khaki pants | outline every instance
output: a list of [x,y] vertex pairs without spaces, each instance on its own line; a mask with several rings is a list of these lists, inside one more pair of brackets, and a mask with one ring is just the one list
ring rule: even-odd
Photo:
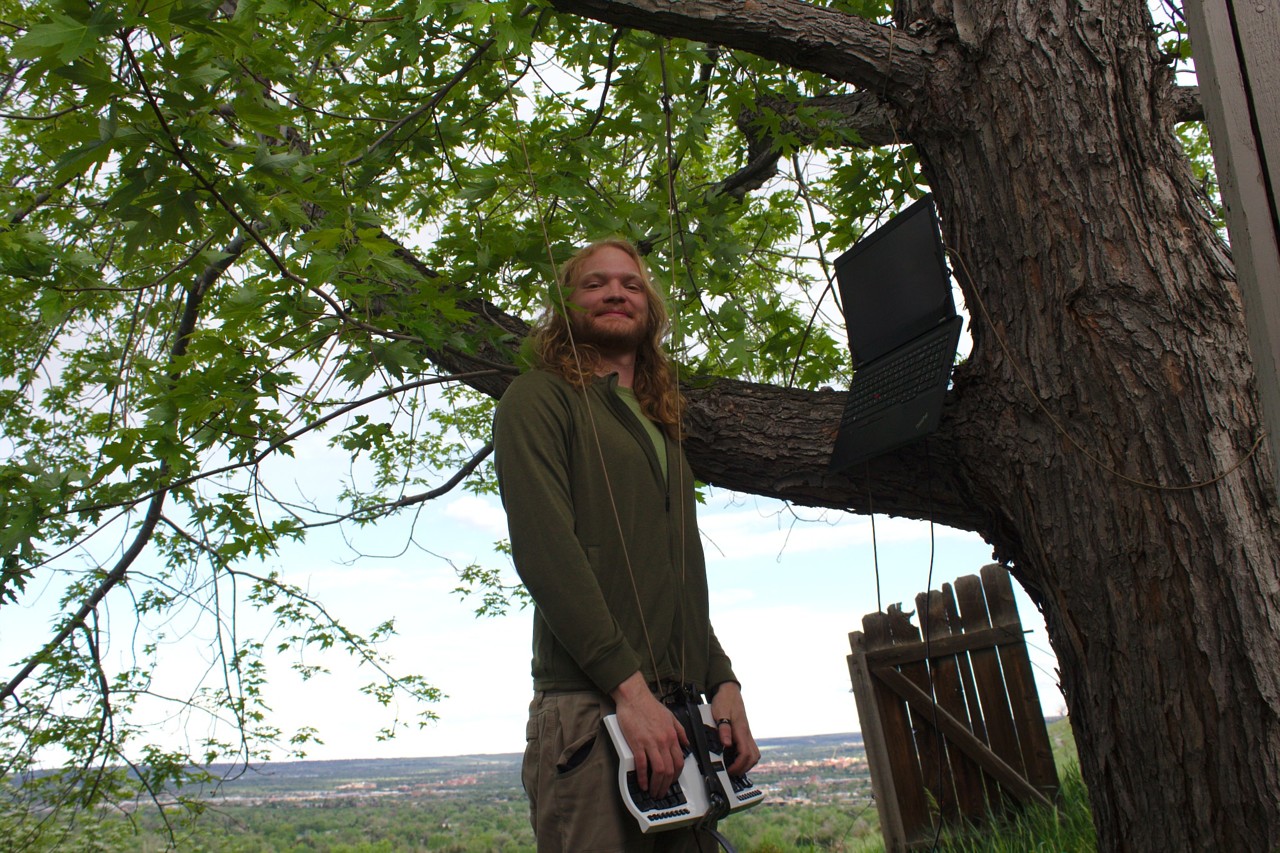
[[539,853],[712,853],[719,848],[711,834],[688,828],[644,835],[622,801],[618,783],[618,759],[602,722],[603,716],[614,711],[612,701],[596,692],[547,693],[535,693],[526,730],[527,744],[523,762],[522,781],[530,802],[530,815]]

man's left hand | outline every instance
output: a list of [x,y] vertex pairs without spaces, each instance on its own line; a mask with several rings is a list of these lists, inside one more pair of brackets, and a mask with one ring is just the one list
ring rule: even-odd
[[739,684],[729,681],[719,685],[712,699],[711,710],[722,746],[736,748],[736,758],[727,769],[731,776],[740,776],[745,774],[758,763],[760,756],[759,749],[751,733]]

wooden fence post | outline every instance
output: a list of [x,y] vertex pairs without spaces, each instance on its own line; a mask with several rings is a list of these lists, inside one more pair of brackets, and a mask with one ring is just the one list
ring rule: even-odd
[[1280,0],[1187,0],[1184,6],[1224,208],[1242,298],[1276,487],[1280,491],[1280,208],[1280,6]]
[[939,591],[929,591],[916,598],[924,636],[899,605],[863,617],[863,631],[850,634],[849,668],[886,848],[891,853],[903,853],[932,840],[937,822],[981,822],[1013,802],[1050,806],[1058,791],[1058,780],[1008,575],[1002,566],[983,567],[980,576],[963,577]]
[[865,640],[862,632],[853,632],[849,636],[852,653],[847,657],[872,784],[872,788],[887,853],[903,853],[908,849],[900,804],[894,785],[887,739],[867,665]]

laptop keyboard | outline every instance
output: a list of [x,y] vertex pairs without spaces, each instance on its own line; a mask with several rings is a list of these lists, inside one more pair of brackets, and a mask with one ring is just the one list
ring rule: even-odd
[[893,405],[906,402],[933,386],[945,367],[949,369],[954,353],[950,335],[940,331],[923,335],[898,350],[892,355],[858,370],[851,385],[842,424],[869,417]]

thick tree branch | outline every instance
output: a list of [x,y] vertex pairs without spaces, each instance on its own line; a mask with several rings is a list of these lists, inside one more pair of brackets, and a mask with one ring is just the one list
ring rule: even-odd
[[[861,470],[839,475],[827,471],[836,430],[842,416],[845,393],[830,390],[812,391],[702,376],[684,384],[688,405],[686,449],[698,479],[719,487],[757,493],[804,505],[877,512],[935,521],[966,530],[984,529],[992,520],[974,512],[963,469],[954,460],[970,458],[956,446],[984,428],[969,406],[949,403],[938,432],[927,440],[875,459]],[[461,374],[453,378],[498,399],[514,376],[514,372],[460,373],[475,357],[459,353],[432,352],[427,355],[436,365]],[[504,345],[496,345],[491,357],[511,360],[529,326],[483,300],[471,300],[467,307],[511,332]],[[771,423],[771,432],[763,436],[757,428],[761,422]],[[965,381],[957,376],[957,389]]]
[[[934,520],[960,529],[977,530],[991,521],[974,513],[960,466],[942,461],[969,458],[955,447],[954,427],[967,424],[959,433],[967,436],[974,431],[975,419],[950,405],[938,432],[928,440],[878,458],[854,475],[832,475],[826,470],[844,404],[844,392],[798,390],[718,378],[700,378],[685,384],[689,404],[687,450],[698,478],[719,487],[759,493],[805,505],[879,512]],[[453,374],[450,378],[498,399],[517,373],[516,369],[492,370],[494,364],[513,365],[520,342],[530,329],[528,323],[481,298],[462,298],[458,304],[473,313],[472,332],[487,327],[495,334],[476,336],[482,341],[470,352],[428,349],[423,353],[435,365]],[[436,275],[402,243],[396,255],[427,278]],[[767,422],[776,427],[767,437],[743,424]]]
[[[836,476],[826,471],[846,394],[832,390],[810,391],[717,378],[699,378],[684,384],[688,405],[686,444],[691,464],[699,479],[719,487],[758,493],[804,505],[879,512],[932,520],[965,530],[981,530],[992,521],[976,513],[964,479],[965,473],[953,460],[969,458],[956,445],[984,428],[968,406],[949,404],[938,432],[925,441],[875,459],[862,470]],[[500,398],[516,371],[466,371],[477,363],[478,355],[434,350],[426,353],[433,364],[457,374],[451,377],[489,396]],[[529,325],[482,299],[468,299],[464,305],[483,321],[504,330],[505,338],[485,344],[484,357],[511,364]],[[767,437],[749,425],[768,421],[773,428]],[[973,380],[956,378],[957,389]]]
[[937,43],[929,38],[919,38],[844,12],[792,0],[679,0],[630,0],[621,3],[604,0],[551,0],[556,9],[622,27],[634,27],[665,36],[691,38],[747,52],[788,65],[879,92],[897,103],[913,99],[923,77],[931,71]]
[[[869,92],[858,92],[812,97],[798,103],[781,97],[765,95],[757,99],[753,110],[743,112],[738,119],[738,125],[744,132],[749,132],[762,113],[774,113],[778,119],[778,133],[794,136],[800,145],[807,146],[817,144],[824,133],[835,133],[835,138],[856,136],[858,142],[868,147],[892,144],[903,141],[895,127],[894,119],[884,100]],[[816,116],[816,120],[801,120],[796,116],[801,111]]]
[[[846,473],[832,474],[827,467],[847,395],[830,390],[810,391],[724,379],[691,382],[685,389],[688,405],[686,448],[697,477],[713,485],[773,497],[800,504],[927,519],[965,530],[983,529],[990,521],[978,512],[964,480],[965,471],[955,460],[966,458],[957,447],[957,435],[968,431],[955,428],[973,420],[967,408],[954,397],[948,403],[939,431],[929,438],[884,455]],[[758,428],[763,422],[771,425],[766,435]]]
[[[757,120],[766,112],[776,114],[778,133],[792,137],[800,146],[819,147],[825,133],[840,145],[854,144],[869,147],[910,142],[900,135],[893,113],[886,101],[867,91],[813,97],[800,102],[767,95],[757,99],[754,109],[742,111],[736,123],[748,141],[749,163],[721,181],[716,189],[739,199],[762,186],[775,175],[780,152],[770,135],[757,130]],[[1198,86],[1173,86],[1169,92],[1176,122],[1204,121],[1204,114]],[[796,116],[801,110],[818,116],[816,121],[801,120]]]
[[1174,86],[1172,89],[1171,98],[1174,109],[1175,120],[1179,122],[1204,121],[1205,117],[1203,105],[1200,95],[1200,88],[1196,86]]

